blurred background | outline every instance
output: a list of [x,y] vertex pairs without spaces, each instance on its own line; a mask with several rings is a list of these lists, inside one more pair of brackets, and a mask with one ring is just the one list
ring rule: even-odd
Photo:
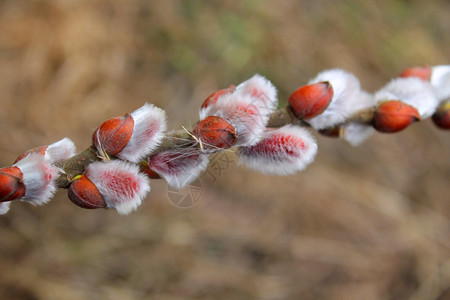
[[[302,173],[289,177],[266,176],[238,166],[233,153],[227,153],[228,162],[223,171],[211,166],[196,184],[201,193],[193,207],[182,208],[172,205],[165,181],[152,181],[152,191],[137,212],[122,217],[112,210],[83,210],[72,204],[62,189],[53,200],[42,208],[14,202],[8,214],[0,218],[0,299],[379,299],[450,299],[450,134],[436,129],[428,119],[395,135],[377,134],[359,147],[352,147],[344,141],[317,136],[319,151],[315,162]],[[447,0],[313,1],[302,0],[184,1],[170,0],[86,1],[0,0],[0,166],[10,166],[19,154],[32,147],[52,143],[66,136],[72,139],[80,151],[89,145],[93,130],[106,119],[135,110],[147,101],[167,110],[170,129],[189,127],[197,121],[199,105],[215,90],[237,84],[258,73],[270,79],[279,89],[280,106],[284,106],[289,94],[322,70],[338,67],[353,72],[367,91],[375,91],[408,66],[448,64],[450,49],[450,4]]]

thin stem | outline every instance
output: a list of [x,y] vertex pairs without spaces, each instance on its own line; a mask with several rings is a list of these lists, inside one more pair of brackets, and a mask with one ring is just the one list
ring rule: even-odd
[[62,188],[68,188],[73,178],[78,175],[83,174],[87,166],[92,163],[100,160],[94,147],[92,145],[80,153],[67,160],[57,163],[56,165],[65,171],[57,178],[56,183],[57,187]]
[[364,124],[370,125],[374,116],[375,110],[374,106],[370,108],[364,109],[356,113],[347,120],[347,122],[356,122]]

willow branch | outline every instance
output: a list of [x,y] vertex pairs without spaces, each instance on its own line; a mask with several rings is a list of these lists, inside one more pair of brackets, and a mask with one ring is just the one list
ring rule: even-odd
[[[75,176],[83,174],[90,163],[101,160],[94,146],[91,146],[80,153],[64,161],[58,163],[57,166],[64,171],[56,181],[57,187],[67,189]],[[150,154],[154,154],[173,149],[181,149],[191,147],[197,144],[191,133],[182,129],[169,132],[158,147]],[[286,106],[271,113],[267,126],[271,128],[278,128],[290,124],[294,124],[298,126],[311,127],[307,122],[296,117],[289,106]],[[357,122],[366,124],[370,124],[375,110],[372,108],[360,111],[348,119],[348,122]]]

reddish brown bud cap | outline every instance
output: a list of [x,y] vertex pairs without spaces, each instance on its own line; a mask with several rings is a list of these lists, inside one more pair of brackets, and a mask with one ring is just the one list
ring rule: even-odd
[[332,126],[334,127],[330,127],[318,130],[319,133],[325,136],[334,138],[338,138],[341,136],[342,128],[339,126]]
[[376,109],[372,122],[373,127],[378,131],[386,133],[391,133],[400,131],[404,129],[414,122],[422,120],[416,108],[397,100],[392,100],[384,102]]
[[446,129],[449,130],[450,128],[450,101],[441,104],[436,111],[432,116],[432,120],[436,126],[442,129]]
[[319,83],[303,86],[296,90],[289,98],[289,103],[295,115],[299,118],[305,119],[309,119],[314,117],[320,114],[327,108],[331,101],[333,96],[333,88],[329,82],[319,82]]
[[23,175],[18,167],[12,167],[8,168],[0,168],[0,202],[11,201],[15,199],[22,198],[25,194],[26,188],[23,182]]
[[39,146],[37,147],[36,147],[26,151],[26,152],[22,154],[17,158],[13,164],[15,164],[19,161],[21,160],[29,154],[32,153],[38,153],[44,156],[46,151],[48,147],[49,146]]
[[97,128],[93,135],[93,144],[99,149],[103,149],[107,153],[111,155],[116,155],[122,151],[125,147],[129,141],[132,135],[134,126],[134,121],[133,117],[129,114],[125,114],[124,116],[112,118],[106,121]]
[[423,80],[428,81],[429,81],[431,77],[432,71],[431,67],[425,66],[421,67],[412,67],[407,69],[402,72],[399,76],[400,77],[406,78],[407,77],[417,77]]
[[94,183],[85,175],[81,175],[76,177],[69,187],[68,192],[68,196],[71,201],[78,206],[86,209],[105,208],[107,205],[103,197],[98,189]]
[[228,88],[219,90],[213,93],[202,103],[201,108],[202,109],[203,109],[211,105],[215,104],[220,96],[230,93],[234,92],[236,88],[235,87],[234,85],[230,85],[230,87]]
[[11,201],[15,199],[22,198],[25,194],[26,188],[23,182],[23,175],[18,167],[12,167],[8,168],[4,168],[0,169],[0,202]]
[[221,149],[227,149],[231,147],[235,144],[237,140],[237,136],[235,128],[229,123],[223,119],[219,117],[215,116],[208,116],[203,120],[199,122],[193,131],[193,135],[202,142],[203,147],[208,150]]

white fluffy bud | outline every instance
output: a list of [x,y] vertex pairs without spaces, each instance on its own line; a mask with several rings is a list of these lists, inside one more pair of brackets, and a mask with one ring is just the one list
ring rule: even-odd
[[354,111],[354,106],[357,101],[358,103],[358,94],[360,91],[360,84],[358,79],[352,74],[344,70],[338,69],[333,69],[321,72],[316,77],[309,81],[310,84],[326,81],[330,83],[333,89],[333,97],[329,105],[323,113],[307,121],[316,129],[322,129],[334,126],[344,122]]
[[60,169],[52,165],[39,153],[30,153],[13,165],[19,168],[23,175],[23,179],[26,189],[25,196],[19,200],[28,202],[34,205],[41,205],[47,203],[51,198],[56,190],[55,180],[59,173]]
[[433,66],[432,69],[431,77],[430,81],[433,86],[435,89],[436,95],[440,102],[449,98],[450,98],[450,65],[440,65],[438,66]]
[[266,131],[262,139],[255,145],[248,147],[240,147],[238,151],[240,158],[239,162],[250,168],[267,174],[288,175],[303,170],[313,161],[317,151],[317,145],[315,140],[307,130],[297,126],[287,125],[278,129]]
[[0,215],[2,215],[6,214],[9,210],[10,204],[11,202],[9,201],[7,202],[0,202]]
[[112,160],[114,161],[102,162],[94,162],[87,167],[85,175],[94,183],[102,195],[108,207],[115,208],[119,214],[128,214],[137,208],[150,190],[148,179],[145,175],[139,172],[139,168],[135,165],[119,160]]
[[132,136],[125,147],[117,156],[126,160],[137,163],[146,155],[147,155],[159,145],[164,135],[163,134],[166,129],[166,116],[164,110],[150,104],[146,104],[131,114],[134,121],[134,126]]
[[183,149],[181,150],[169,150],[158,153],[149,157],[148,160],[148,164],[149,168],[167,181],[170,186],[179,189],[195,180],[207,167],[209,161],[209,157],[195,149]]
[[74,144],[70,139],[66,137],[57,142],[54,143],[48,146],[45,152],[44,158],[49,162],[52,163],[68,159],[73,156],[74,156],[76,152],[76,148]]
[[[352,145],[355,146],[359,145],[372,135],[375,131],[373,127],[369,125],[356,122],[348,122],[343,124],[341,129],[342,131],[342,138],[344,139]],[[355,113],[361,110],[369,108],[375,106],[375,100],[373,95],[367,92],[361,90],[358,97],[358,101],[356,102],[354,107]]]
[[266,79],[260,75],[256,75],[239,85],[234,92],[227,93],[220,96],[217,101],[201,111],[201,119],[211,116],[217,116],[222,118],[235,127],[238,136],[236,146],[250,146],[257,143],[264,131],[268,121],[270,113],[277,107],[276,88]]
[[405,78],[397,78],[392,80],[378,91],[375,94],[375,100],[377,104],[387,100],[399,100],[417,109],[422,119],[428,118],[434,113],[439,101],[436,96],[432,85],[428,82],[416,77],[409,77]]

